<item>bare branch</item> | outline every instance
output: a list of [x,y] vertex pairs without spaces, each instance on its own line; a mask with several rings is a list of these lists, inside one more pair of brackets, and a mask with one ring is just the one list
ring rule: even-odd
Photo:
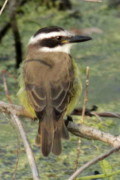
[[1,15],[6,6],[8,2],[8,0],[5,0],[5,1],[0,11],[0,15]]
[[[103,132],[95,128],[87,126],[83,124],[80,124],[78,125],[71,121],[67,122],[67,127],[69,132],[70,132],[76,136],[88,139],[91,139],[98,140],[111,145],[114,147],[117,147],[115,150],[115,148],[108,152],[108,155],[104,154],[102,157],[105,157],[104,158],[113,152],[117,150],[118,147],[120,148],[120,136],[114,136],[108,133]],[[2,112],[9,113],[9,115],[12,111],[12,118],[16,120],[14,121],[17,121],[18,125],[17,123],[18,128],[21,128],[21,123],[17,116],[21,116],[19,115],[27,117],[32,118],[30,114],[27,113],[23,107],[11,104],[5,103],[1,101],[0,102],[0,111]],[[96,163],[100,158],[101,161],[101,157],[102,156],[97,157],[98,160],[95,159],[89,162],[88,163],[86,167],[86,163],[82,168],[82,171],[80,168],[80,173],[85,169],[91,165],[93,164],[91,163]],[[25,131],[23,134],[24,129],[20,130],[19,129],[21,136],[24,136]],[[37,170],[33,173],[35,174]],[[24,146],[28,146],[26,145],[24,144]],[[26,140],[26,135],[25,138]],[[36,180],[38,180],[37,178]]]
[[81,146],[81,139],[79,138],[77,142],[77,143],[76,147],[77,145],[76,149],[76,153],[75,166],[75,170],[77,170],[79,162],[80,155],[81,151],[80,146],[81,148],[80,144]]
[[115,147],[120,145],[120,136],[114,136],[108,133],[106,133],[95,128],[91,127],[88,126],[83,124],[79,124],[79,125],[74,123],[74,122],[69,121],[68,125],[67,126],[67,127],[69,131],[70,132],[76,136],[88,139],[98,140],[111,145]]
[[16,157],[17,157],[14,170],[13,171],[12,180],[16,180],[16,175],[19,163],[19,159],[20,149],[20,138],[18,133],[19,133],[16,128],[17,141],[17,146]]
[[20,106],[12,104],[6,103],[2,101],[0,101],[0,111],[6,113],[10,114],[12,110],[17,116],[22,116],[30,118],[34,118],[21,106]]
[[39,176],[37,167],[35,161],[32,150],[31,149],[30,145],[25,132],[24,130],[21,122],[14,112],[11,112],[11,115],[12,119],[16,126],[19,131],[20,134],[23,141],[23,142],[27,156],[28,157],[29,165],[30,165],[33,177],[33,180],[39,180]]
[[119,150],[120,150],[120,145],[117,147],[113,148],[107,152],[98,156],[85,164],[73,173],[68,180],[73,180],[86,169],[92,165],[104,159],[109,156],[113,153]]
[[[35,161],[32,150],[31,148],[25,132],[21,122],[16,114],[14,110],[11,109],[10,112],[11,117],[19,132],[21,136],[25,149],[28,159],[29,165],[30,165],[33,177],[33,180],[39,180],[39,175],[37,167]],[[7,86],[7,82],[5,77],[3,73],[3,81],[4,89],[6,96],[7,97],[9,102],[12,103],[12,101],[9,95],[8,87]],[[15,172],[13,176],[14,178],[15,176]],[[17,168],[17,163],[16,166]]]
[[90,2],[103,2],[103,0],[85,0],[83,1]]
[[[98,116],[103,117],[109,117],[116,118],[120,118],[120,113],[108,112],[103,112],[101,113],[97,113]],[[93,111],[92,114],[94,115]]]
[[90,69],[87,65],[86,70],[86,84],[85,89],[84,100],[82,112],[82,116],[81,120],[84,121],[85,111],[86,111],[86,107],[88,100],[88,94],[89,80],[89,75]]
[[12,100],[10,96],[9,95],[8,86],[7,88],[7,83],[4,73],[3,75],[3,82],[5,94],[9,102],[12,103]]
[[12,31],[15,44],[14,43],[16,55],[16,68],[19,68],[19,66],[22,61],[22,45],[21,38],[18,25],[16,15],[17,15],[17,11],[20,5],[20,3],[21,1],[16,0],[12,0],[11,2],[10,0],[9,7],[9,14],[11,26]]
[[[97,140],[104,142],[113,146],[118,146],[120,143],[120,136],[115,136],[108,133],[103,132],[95,128],[87,126],[83,124],[80,124],[78,125],[73,122],[69,121],[67,127],[70,132],[74,135],[80,137],[88,139],[92,139]],[[29,113],[25,111],[25,109],[21,106],[10,104],[0,101],[0,111],[6,113],[10,114],[11,112],[11,111],[18,116],[22,116],[30,118],[35,118],[33,117],[29,114]]]
[[7,24],[6,22],[2,28],[0,28],[0,41],[1,43],[2,39],[6,34],[10,28],[11,26],[10,22],[7,22]]
[[[86,106],[87,106],[88,98],[88,94],[89,80],[90,69],[88,65],[86,68],[86,79],[85,83],[86,81],[85,85],[84,98],[83,106],[82,111],[81,123],[82,122],[83,122],[85,118]],[[75,171],[78,167],[78,166],[80,154],[81,150],[80,152],[80,147],[81,141],[79,137],[78,141],[77,146],[76,150],[77,149],[76,157],[75,164]]]
[[[12,111],[10,110],[14,110],[17,116],[22,116],[30,118],[35,118],[33,117],[21,106],[12,104],[6,103],[2,101],[0,101],[0,111],[5,113],[9,113],[8,114]],[[120,118],[120,113],[106,112],[102,112],[100,113],[96,113],[98,116],[103,117],[119,118]],[[82,108],[78,108],[80,109],[75,109],[72,114],[72,115],[76,115],[81,116],[82,112]],[[95,113],[91,112],[91,110],[86,109],[86,111],[85,115],[88,116],[94,116],[94,114]]]
[[[94,113],[95,110],[96,112],[97,107],[97,106],[94,105],[91,109],[86,109],[85,112],[85,116],[90,116],[88,117],[96,116],[96,115],[100,117],[111,118],[109,117],[114,118],[120,118],[120,113],[108,112],[98,112],[97,114],[97,112]],[[82,108],[76,108],[78,109],[74,109],[74,112],[73,110],[72,115],[76,115],[81,116],[82,114]]]

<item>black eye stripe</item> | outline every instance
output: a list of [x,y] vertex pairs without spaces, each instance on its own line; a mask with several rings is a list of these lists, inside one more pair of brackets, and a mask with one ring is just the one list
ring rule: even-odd
[[58,46],[61,45],[62,45],[61,39],[62,40],[63,38],[63,40],[67,38],[68,37],[60,36],[55,36],[57,37],[46,38],[40,41],[38,42],[40,42],[40,46],[43,47],[53,48]]
[[54,48],[55,47],[64,45],[63,41],[69,38],[70,37],[64,36],[54,36],[56,37],[46,38],[39,41],[39,45],[42,47]]
[[58,40],[60,40],[64,37],[60,36],[54,37]]
[[45,47],[53,48],[59,45],[60,45],[60,43],[57,39],[53,38],[49,38],[48,40],[47,38],[40,41],[40,46]]

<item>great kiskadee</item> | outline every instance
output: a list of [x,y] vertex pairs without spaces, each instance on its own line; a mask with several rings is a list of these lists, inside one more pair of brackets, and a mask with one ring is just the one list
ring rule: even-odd
[[78,36],[71,33],[67,31],[62,28],[55,26],[46,27],[39,30],[32,36],[29,42],[28,47],[26,58],[22,65],[20,79],[20,89],[18,93],[21,102],[25,108],[33,117],[37,117],[39,119],[39,123],[38,134],[36,138],[36,144],[39,144],[42,152],[44,156],[48,156],[51,151],[56,155],[60,154],[62,149],[61,146],[61,138],[68,139],[69,137],[68,132],[64,123],[64,118],[72,112],[78,102],[81,91],[81,84],[79,79],[79,75],[77,67],[70,54],[70,48],[73,43],[81,42],[90,40],[92,38],[85,36]]

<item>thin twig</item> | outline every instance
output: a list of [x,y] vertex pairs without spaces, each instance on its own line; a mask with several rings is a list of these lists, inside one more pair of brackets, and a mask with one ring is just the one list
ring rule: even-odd
[[[20,147],[20,140],[17,129],[16,131],[17,141],[17,149],[16,153],[17,159],[15,164],[15,168],[13,170],[12,180],[16,180],[16,174],[18,167],[19,161]],[[11,124],[13,125],[13,123]],[[15,127],[13,127],[13,128],[14,128]]]
[[[16,132],[17,136],[17,146],[18,144],[17,153],[17,158],[14,171],[13,174],[12,179],[15,180],[16,176],[16,172],[18,167],[19,159],[19,155],[20,149],[19,151],[20,146],[18,132]],[[3,82],[5,94],[9,102],[12,104],[12,100],[9,94],[7,83],[6,77],[5,76],[5,72],[2,72]]]
[[84,100],[82,112],[82,118],[81,119],[83,123],[84,120],[86,107],[88,100],[88,93],[89,81],[89,77],[90,69],[87,65],[86,70],[86,82],[85,89]]
[[117,147],[113,148],[107,152],[98,156],[90,161],[86,163],[72,174],[69,178],[68,180],[73,180],[79,175],[86,169],[92,165],[104,159],[109,156],[113,153],[119,150],[120,150],[120,145]]
[[1,15],[6,6],[8,2],[8,0],[5,0],[5,1],[0,11],[0,15]]
[[[115,118],[120,118],[120,113],[108,112],[103,112],[99,113],[95,113],[100,117],[107,117],[110,118],[108,117]],[[90,113],[93,114],[94,116],[94,113]]]
[[[104,142],[113,146],[116,146],[120,144],[120,136],[115,136],[111,134],[103,132],[93,127],[89,127],[89,126],[82,124],[78,124],[80,125],[73,123],[75,122],[68,122],[67,129],[68,127],[68,131],[72,133],[73,135],[81,137],[88,139],[92,139],[97,140]],[[4,101],[0,101],[0,111],[5,113],[10,114],[12,110],[13,112],[14,110],[14,113],[18,116],[29,117],[27,118],[33,119],[34,117],[32,116],[21,106],[16,105],[3,102]]]
[[17,76],[13,75],[12,73],[5,69],[4,68],[1,72],[1,74],[3,74],[15,80],[17,79]]
[[116,170],[118,171],[113,171],[110,173],[109,171],[106,175],[106,173],[104,174],[100,174],[85,176],[83,178],[83,176],[79,178],[76,179],[78,180],[97,180],[98,179],[99,180],[108,178],[107,179],[109,178],[107,177],[113,177],[115,175],[120,174],[120,170]]
[[[12,119],[14,123],[19,131],[20,134],[23,141],[23,142],[26,152],[30,166],[32,171],[33,179],[34,180],[39,180],[39,176],[37,167],[35,163],[35,160],[33,155],[32,150],[28,141],[26,134],[22,125],[22,124],[19,119],[15,113],[15,111],[10,111]],[[7,97],[9,102],[11,103],[12,101],[9,95],[7,84],[7,83],[6,79],[3,73],[3,81],[5,93]],[[16,163],[16,167],[15,171],[17,168],[18,160]],[[15,174],[14,172],[13,178],[15,179]]]
[[9,102],[12,103],[12,100],[9,94],[8,87],[7,88],[7,83],[4,73],[2,77],[3,77],[3,82],[5,94]]
[[[86,107],[88,100],[88,94],[89,80],[89,72],[90,70],[88,66],[86,68],[86,77],[85,86],[84,101],[83,103],[82,114],[81,120],[83,123],[85,115]],[[81,150],[80,152],[80,147],[81,141],[79,137],[77,145],[77,150],[75,164],[75,171],[78,167],[80,154]]]
[[102,118],[95,112],[92,112],[93,115],[101,122],[102,122]]
[[[93,117],[97,115],[97,116],[101,117],[110,118],[120,118],[120,113],[108,112],[96,112],[94,115],[94,111],[90,109],[86,109],[85,112],[85,116],[87,116],[92,117],[93,115]],[[74,109],[74,111],[72,113],[72,115],[76,115],[81,116],[82,114],[82,110],[83,112],[82,108],[78,108]]]
[[83,1],[90,2],[103,2],[103,0],[85,0]]
[[29,165],[30,165],[33,177],[33,180],[39,180],[39,178],[40,180],[38,171],[35,161],[34,156],[32,151],[28,140],[26,134],[24,130],[21,122],[17,116],[16,116],[14,112],[11,112],[11,115],[12,119],[15,123],[18,129],[20,134],[23,141],[23,142],[27,156],[28,157]]
[[80,136],[77,142],[77,143],[76,147],[77,145],[76,152],[77,150],[76,154],[75,167],[75,171],[78,167],[80,154],[81,153],[80,144],[81,146],[81,141]]

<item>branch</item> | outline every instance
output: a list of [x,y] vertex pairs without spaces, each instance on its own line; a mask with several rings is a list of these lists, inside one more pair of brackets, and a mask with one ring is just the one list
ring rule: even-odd
[[[12,110],[9,109],[9,114],[10,112],[11,117],[19,132],[21,136],[25,149],[28,159],[29,164],[32,172],[33,180],[39,180],[39,175],[37,167],[35,161],[32,150],[31,148],[25,132],[21,122],[15,112],[14,109],[10,109]],[[7,88],[7,83],[4,73],[2,74],[3,78],[3,82],[5,94],[7,98],[10,103],[11,104],[12,104],[12,100],[9,94],[8,87]],[[13,177],[15,177],[14,175]]]
[[0,41],[1,43],[2,39],[8,31],[9,30],[11,26],[10,22],[5,23],[4,25],[0,30]]
[[[95,128],[82,124],[76,124],[68,118],[67,122],[66,123],[69,133],[70,132],[74,135],[80,137],[88,139],[92,139],[101,141],[108,144],[109,144],[116,148],[114,148],[108,152],[99,156],[91,161],[87,163],[76,171],[70,178],[69,180],[75,179],[73,178],[79,175],[80,173],[91,165],[99,161],[108,156],[114,152],[120,149],[120,136],[114,136],[108,133],[103,132]],[[16,123],[20,133],[23,140],[24,145],[26,150],[29,162],[32,169],[33,175],[35,177],[34,180],[38,180],[39,179],[36,166],[34,163],[34,158],[32,155],[32,162],[27,151],[31,151],[31,149],[27,150],[29,147],[28,141],[27,140],[26,135],[22,127],[22,125],[20,121],[17,116],[24,116],[29,118],[33,118],[35,117],[31,117],[31,115],[27,113],[23,107],[16,105],[5,103],[1,101],[0,102],[0,111],[6,113],[12,113],[12,118]],[[117,117],[115,113],[114,114],[115,116],[113,117]],[[109,114],[110,116],[110,113]],[[113,113],[112,114],[113,116]],[[30,163],[31,162],[33,163]]]
[[[84,97],[82,111],[81,123],[83,123],[85,120],[85,116],[86,108],[88,101],[88,93],[89,81],[90,69],[88,65],[86,68],[86,82],[85,80],[86,83],[85,84]],[[77,150],[76,154],[75,167],[75,171],[78,167],[80,154],[81,152],[80,148],[81,140],[79,137],[76,149]],[[68,118],[69,120],[69,117]]]
[[[72,133],[73,135],[84,138],[88,139],[92,139],[101,141],[111,145],[115,147],[119,145],[120,143],[120,136],[114,136],[108,133],[103,132],[95,128],[87,126],[88,125],[80,124],[78,125],[71,121],[68,121],[67,124],[68,131]],[[33,118],[35,117],[32,117],[29,113],[25,111],[25,109],[21,106],[10,104],[0,101],[0,111],[6,113],[10,114],[11,112],[11,111],[18,116],[22,116],[30,118],[34,119]]]
[[11,26],[14,40],[15,44],[14,47],[15,45],[16,59],[16,68],[19,68],[19,66],[22,61],[22,45],[19,29],[19,27],[18,27],[16,15],[17,15],[17,11],[20,5],[20,1],[15,0],[11,0],[13,1],[10,1],[9,6],[9,14]]
[[[120,113],[108,112],[99,112],[101,113],[94,112],[99,108],[95,105],[92,105],[94,106],[90,109],[86,109],[85,111],[85,115],[90,117],[95,116],[103,117],[110,118],[108,117],[115,118],[120,118]],[[76,108],[78,109],[74,109],[74,112],[73,110],[72,115],[76,115],[81,116],[82,114],[82,110],[83,112],[82,108]]]
[[82,123],[84,121],[85,111],[86,111],[86,107],[88,100],[88,93],[89,81],[89,77],[90,69],[87,65],[86,70],[86,77],[85,90],[84,99],[82,111],[82,119],[81,117]]
[[29,143],[25,132],[22,125],[20,120],[19,119],[16,115],[15,113],[14,115],[14,111],[12,112],[11,110],[11,116],[14,123],[19,131],[20,134],[22,138],[26,153],[28,158],[29,164],[30,165],[33,177],[33,180],[39,180],[39,176],[37,168],[33,154]]
[[34,118],[21,106],[20,106],[12,104],[6,103],[2,101],[0,101],[0,111],[5,113],[10,114],[12,110],[17,116],[22,116],[30,118]]
[[69,132],[70,132],[76,136],[88,139],[98,140],[111,145],[115,147],[119,145],[120,145],[120,136],[114,136],[109,133],[106,133],[95,128],[91,127],[88,126],[83,124],[78,124],[80,125],[73,123],[75,122],[69,121],[67,127]]
[[8,3],[8,0],[5,0],[5,1],[0,11],[0,17],[2,13],[5,8],[7,3]]
[[2,74],[3,82],[3,83],[5,94],[7,98],[9,103],[12,103],[12,100],[10,96],[8,91],[7,82],[4,74]]
[[[6,23],[4,25],[0,30],[0,42],[1,42],[3,38],[7,33],[8,31],[11,27],[11,20],[9,19],[10,20]],[[18,10],[17,12],[18,8],[20,7],[24,5],[26,2],[27,4],[27,0],[19,0],[18,5],[18,7],[16,10],[17,15],[19,12]],[[13,0],[9,0],[11,1]]]
[[83,1],[90,2],[103,2],[103,0],[85,0]]
[[118,147],[114,148],[113,148],[107,152],[98,156],[85,164],[73,173],[68,180],[73,180],[86,169],[92,165],[104,159],[113,153],[119,150],[120,150],[120,144]]

